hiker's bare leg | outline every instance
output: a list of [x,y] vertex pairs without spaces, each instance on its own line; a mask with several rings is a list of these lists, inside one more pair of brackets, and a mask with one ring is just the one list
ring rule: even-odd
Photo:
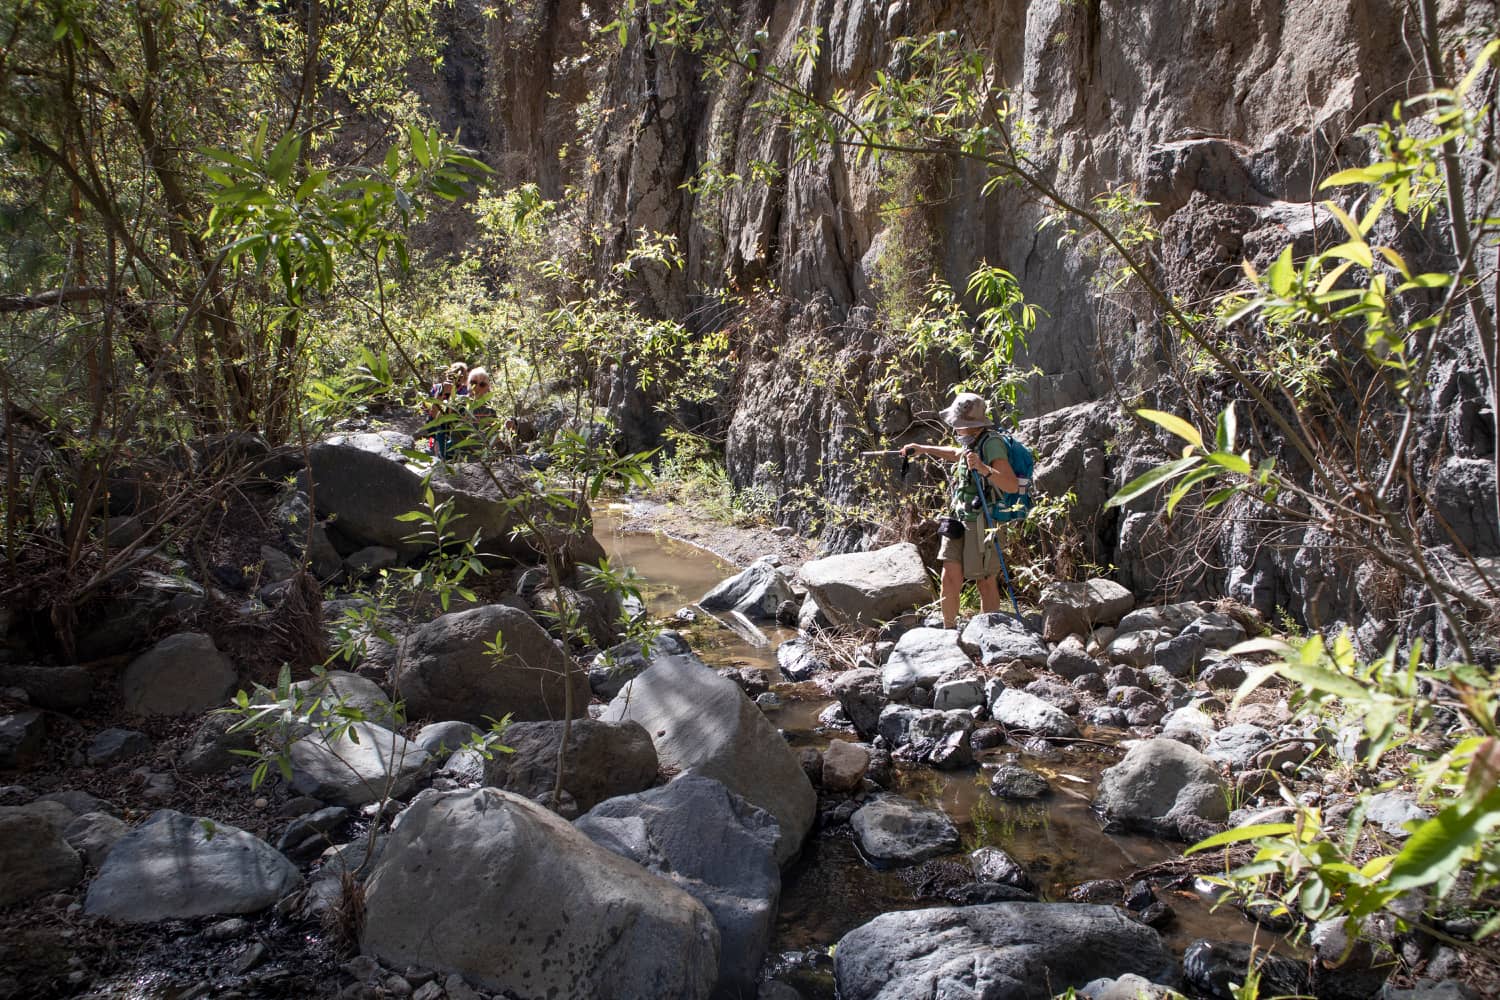
[[1000,601],[1000,594],[997,577],[993,576],[979,579],[976,583],[980,598],[981,610],[986,613],[999,611],[1001,606]]
[[962,562],[948,560],[942,563],[941,576],[941,612],[945,628],[953,628],[956,624],[960,602],[960,597],[964,582]]

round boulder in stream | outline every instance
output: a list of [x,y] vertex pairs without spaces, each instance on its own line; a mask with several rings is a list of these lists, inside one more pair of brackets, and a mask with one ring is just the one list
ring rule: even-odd
[[1133,973],[1157,982],[1175,979],[1175,963],[1157,933],[1113,907],[1082,904],[1009,902],[976,906],[886,913],[843,936],[835,949],[835,980],[841,1000],[936,1000],[940,997],[983,997],[987,1000],[1040,1000],[1097,979]]
[[850,821],[865,854],[876,862],[894,865],[909,865],[958,851],[960,847],[959,833],[949,818],[943,813],[898,796],[884,796],[873,800],[854,812]]
[[1122,761],[1102,773],[1094,805],[1109,820],[1149,832],[1190,840],[1206,835],[1228,816],[1226,784],[1211,760],[1189,746],[1171,739],[1157,738],[1133,746]]

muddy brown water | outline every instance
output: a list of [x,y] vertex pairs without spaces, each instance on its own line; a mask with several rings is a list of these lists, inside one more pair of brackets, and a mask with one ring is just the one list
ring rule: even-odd
[[[1106,833],[1090,805],[1100,773],[1122,756],[1116,747],[1081,743],[1030,753],[1011,746],[979,753],[974,767],[944,773],[926,767],[898,770],[896,792],[944,810],[961,830],[966,851],[987,843],[1004,849],[1027,868],[1045,899],[1062,899],[1077,884],[1096,879],[1124,879],[1144,867],[1178,857],[1182,846],[1142,836]],[[922,891],[923,874],[912,869],[883,869],[867,863],[846,826],[810,836],[799,859],[784,874],[779,913],[766,971],[798,987],[807,998],[833,997],[829,949],[846,933],[884,912],[944,905],[942,900]],[[642,592],[651,615],[666,618],[740,570],[699,547],[660,535],[622,532],[608,510],[596,516],[595,532],[615,565],[632,566],[645,582]],[[1177,914],[1162,936],[1179,955],[1196,938],[1267,941],[1269,936],[1227,905],[1215,908],[1207,891],[1157,889]],[[833,738],[855,739],[853,732],[824,729],[818,717],[834,698],[790,700],[766,713],[794,747],[823,747]],[[769,646],[751,646],[723,630],[712,631],[711,648],[697,651],[712,665],[754,666],[767,671],[779,682],[774,647],[796,632],[768,628]],[[1010,758],[1045,775],[1055,792],[1035,805],[1000,800],[988,792],[988,770]],[[1116,734],[1097,732],[1085,734],[1102,743],[1111,743]],[[946,860],[966,862],[962,853]],[[802,693],[813,685],[796,685]]]

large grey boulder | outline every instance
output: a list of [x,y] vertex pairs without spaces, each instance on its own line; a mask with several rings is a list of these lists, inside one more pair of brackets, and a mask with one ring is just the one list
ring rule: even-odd
[[865,854],[878,862],[897,865],[908,865],[958,851],[961,845],[958,830],[944,813],[899,796],[882,796],[871,800],[853,813],[849,821]]
[[180,633],[164,639],[129,664],[121,680],[124,709],[131,714],[146,716],[179,716],[196,714],[222,705],[235,688],[238,678],[233,664],[218,651],[210,637],[199,633]]
[[88,865],[96,868],[101,867],[116,842],[129,832],[129,826],[110,813],[90,811],[79,815],[69,823],[63,832],[64,839],[70,847],[82,854]]
[[75,631],[76,653],[81,660],[90,660],[141,647],[143,638],[152,634],[166,619],[202,609],[207,603],[207,593],[202,586],[190,580],[150,570],[137,569],[123,580],[120,595],[92,603],[83,612],[83,617]]
[[253,913],[272,905],[299,885],[302,879],[295,866],[266,842],[233,826],[188,816],[173,810],[160,810],[116,842],[87,893],[85,908],[89,914],[135,924],[208,915]]
[[[315,484],[314,494],[318,517],[333,517],[340,533],[360,546],[383,546],[397,551],[399,559],[409,559],[430,551],[430,544],[407,540],[414,526],[396,518],[423,506],[423,477],[405,464],[395,448],[411,442],[376,434],[353,434],[329,439],[310,448],[308,470]],[[521,523],[514,499],[534,492],[530,479],[514,463],[490,462],[494,477],[477,467],[452,462],[432,472],[430,483],[436,503],[451,502],[456,517],[451,530],[466,538],[480,531],[479,551],[525,560],[535,559],[538,549],[523,535],[514,536]],[[566,512],[565,524],[547,527],[548,544],[563,551],[565,565],[580,562],[597,563],[604,551],[591,534],[588,507],[581,498],[570,498],[577,508]],[[540,500],[526,500],[529,514],[544,525],[552,521]]]
[[837,698],[842,709],[861,737],[870,738],[877,732],[878,722],[886,701],[884,693],[882,671],[866,667],[846,671],[837,675],[831,686],[833,695]]
[[0,664],[0,688],[16,687],[25,691],[32,706],[52,711],[73,712],[86,706],[94,694],[94,676],[88,669],[75,665],[53,666],[17,664]]
[[844,935],[835,949],[835,981],[841,1000],[934,1000],[963,997],[991,1000],[1042,1000],[1099,978],[1134,973],[1156,981],[1175,978],[1175,962],[1157,933],[1114,907],[1072,903],[1005,902],[986,905],[886,913]]
[[1115,624],[1136,605],[1134,595],[1125,587],[1113,581],[1097,578],[1082,582],[1054,582],[1044,588],[1040,598],[1043,615],[1043,636],[1049,642],[1057,643],[1069,635],[1087,635],[1097,625]]
[[1035,667],[1046,666],[1050,651],[1041,636],[1033,632],[1019,619],[1007,613],[992,612],[975,616],[963,629],[961,640],[963,647],[988,667],[999,667],[1017,661]]
[[[517,722],[564,718],[568,688],[572,689],[572,716],[586,715],[589,693],[587,676],[527,613],[505,605],[491,605],[442,616],[410,633],[391,679],[404,703],[408,717],[466,721],[484,727],[510,713]],[[498,635],[503,641],[504,655],[495,659],[489,648]]]
[[1173,740],[1158,738],[1134,745],[1121,762],[1102,772],[1093,806],[1108,819],[1134,829],[1187,839],[1197,839],[1228,817],[1227,786],[1211,760],[1191,747]]
[[445,761],[456,751],[469,744],[482,735],[482,731],[470,723],[452,720],[429,724],[418,731],[413,740],[418,747],[431,755],[434,761],[440,764]]
[[394,968],[416,966],[459,975],[486,990],[578,1000],[603,996],[708,998],[719,966],[719,934],[712,917],[700,902],[671,883],[597,845],[570,824],[533,802],[493,788],[453,792],[424,792],[398,817],[366,889],[361,951]]
[[320,703],[310,717],[316,722],[345,715],[350,710],[360,713],[365,721],[391,727],[400,722],[393,704],[383,689],[372,679],[346,671],[334,670],[293,684],[292,689],[305,705],[315,699]]
[[836,555],[804,563],[797,576],[823,612],[836,624],[875,626],[931,601],[933,597],[930,581],[917,546],[909,541],[872,551]]
[[1076,724],[1059,708],[1030,693],[1008,687],[997,694],[990,706],[992,719],[1009,729],[1015,729],[1041,736],[1072,738],[1080,735]]
[[914,628],[902,634],[882,667],[882,687],[886,696],[893,699],[905,699],[917,685],[932,689],[939,681],[972,672],[974,664],[960,644],[957,631],[932,628]]
[[728,997],[752,995],[774,925],[781,882],[775,847],[780,835],[775,819],[731,792],[717,780],[691,774],[655,790],[605,800],[575,822],[575,826],[601,846],[664,877],[703,903],[715,920],[721,939],[718,994]]
[[0,807],[0,908],[49,892],[74,886],[83,875],[83,857],[65,841],[64,832],[74,816],[59,803],[32,803],[24,806]]
[[[604,800],[649,789],[658,778],[658,757],[649,733],[636,722],[612,723],[583,718],[571,721],[561,786],[574,799],[578,809],[585,812]],[[533,799],[555,788],[558,750],[562,743],[564,722],[513,723],[505,731],[500,741],[514,752],[495,752],[486,763],[484,783]]]
[[400,798],[409,793],[433,768],[432,759],[427,753],[398,734],[372,723],[356,722],[331,738],[315,733],[298,740],[291,746],[292,787],[301,793],[335,805],[355,807],[387,797]]
[[782,602],[793,600],[794,594],[786,577],[769,556],[758,560],[740,573],[722,582],[713,588],[697,602],[705,610],[736,611],[754,620],[773,620]]
[[816,810],[816,795],[795,754],[759,708],[731,681],[720,676],[692,655],[663,657],[628,684],[603,712],[600,719],[610,722],[638,721],[652,736],[661,765],[670,771],[699,773],[719,780],[734,792],[776,817],[782,832],[777,861],[783,864],[795,856],[812,824]]

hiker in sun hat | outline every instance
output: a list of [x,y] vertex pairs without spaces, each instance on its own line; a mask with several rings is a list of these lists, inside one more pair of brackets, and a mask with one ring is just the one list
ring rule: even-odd
[[999,611],[1001,601],[997,575],[1002,569],[1002,557],[995,543],[1004,539],[991,533],[1003,531],[1003,526],[991,524],[988,518],[980,519],[985,499],[979,495],[978,485],[1011,494],[1021,489],[1017,476],[1009,464],[1006,441],[996,433],[985,400],[975,393],[961,392],[940,415],[959,441],[956,447],[908,444],[901,449],[903,456],[923,455],[953,462],[948,515],[939,520],[941,577],[941,610],[944,628],[956,628],[961,591],[966,580],[975,581],[983,612]]

